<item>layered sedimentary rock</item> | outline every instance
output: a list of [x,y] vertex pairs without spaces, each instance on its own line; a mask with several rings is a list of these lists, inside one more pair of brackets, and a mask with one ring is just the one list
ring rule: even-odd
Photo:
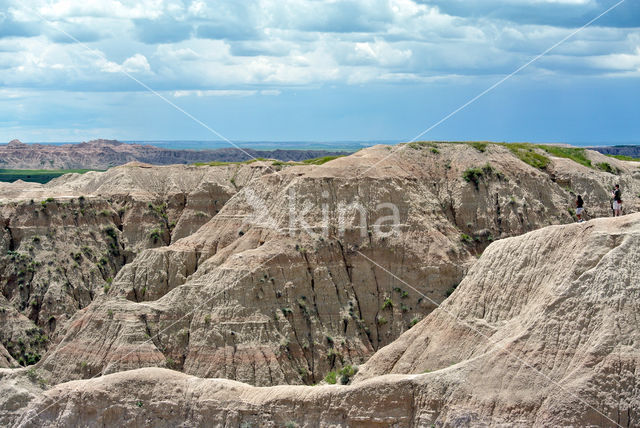
[[51,145],[39,144],[25,144],[16,139],[6,144],[0,144],[0,167],[8,169],[95,169],[102,170],[132,162],[142,162],[157,165],[188,164],[217,161],[228,162],[240,162],[258,158],[277,159],[283,161],[300,161],[318,157],[344,154],[344,152],[317,150],[285,150],[263,151],[246,148],[232,147],[213,150],[184,150],[166,149],[148,145],[123,143],[115,140],[105,140],[101,139],[77,144]]
[[214,167],[152,167],[142,164],[130,164],[103,172],[66,175],[45,185],[21,182],[0,184],[0,217],[3,227],[0,233],[0,342],[13,359],[5,362],[0,359],[0,365],[33,364],[50,347],[56,333],[76,311],[86,308],[96,297],[107,293],[118,271],[144,249],[168,245],[173,240],[190,233],[213,217],[239,188],[264,171],[266,167],[257,163],[253,165]]
[[580,224],[548,227],[519,237],[503,239],[490,245],[450,298],[400,338],[377,352],[361,369],[354,383],[348,386],[285,386],[258,388],[229,380],[200,378],[158,368],[139,369],[86,380],[63,383],[39,395],[16,421],[16,426],[108,425],[131,426],[150,424],[157,426],[194,425],[235,426],[432,426],[637,426],[640,413],[640,329],[639,312],[640,257],[635,249],[640,245],[640,213],[615,219],[599,219]]
[[[388,344],[429,313],[455,288],[482,250],[493,240],[524,233],[549,224],[570,222],[575,191],[584,194],[591,216],[608,214],[608,191],[619,180],[628,192],[637,191],[637,165],[612,160],[620,175],[611,174],[555,157],[544,171],[531,167],[499,144],[480,149],[460,143],[396,148],[379,146],[315,167],[291,167],[258,177],[233,196],[216,216],[193,233],[162,248],[145,250],[115,276],[111,289],[70,320],[60,332],[60,342],[39,365],[44,377],[55,383],[148,366],[168,367],[202,377],[224,377],[258,385],[317,383],[330,371],[366,361],[375,351]],[[393,229],[387,219],[396,216]],[[628,210],[638,203],[629,199]]]

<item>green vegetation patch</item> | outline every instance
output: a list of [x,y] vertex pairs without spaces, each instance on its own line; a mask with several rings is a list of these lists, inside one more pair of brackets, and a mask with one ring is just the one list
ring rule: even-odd
[[300,162],[288,161],[290,162],[263,158],[258,158],[242,161],[226,162],[222,161],[202,162],[194,163],[195,166],[219,166],[242,165],[250,164],[259,161],[264,161],[271,162],[271,166],[281,166],[304,165],[321,165],[335,159],[346,156],[347,155],[338,155],[336,156],[329,156],[307,159]]
[[606,156],[620,160],[627,161],[640,162],[640,158],[635,158],[630,156],[624,155],[617,155],[608,154],[604,155]]
[[340,375],[340,380],[343,385],[345,385],[349,383],[351,378],[358,372],[358,368],[357,366],[345,365],[345,366],[341,368],[338,374]]
[[496,173],[495,169],[488,163],[481,168],[469,168],[463,172],[462,176],[464,180],[468,182],[472,182],[477,190],[480,181],[483,177],[492,175],[492,174]]
[[557,157],[570,159],[584,166],[588,167],[592,167],[591,161],[586,157],[586,150],[582,148],[564,147],[555,146],[549,145],[537,145],[535,146],[543,150],[552,155]]
[[321,165],[328,162],[345,156],[346,155],[338,155],[334,156],[326,156],[317,158],[307,159],[301,162],[304,164],[309,165]]
[[0,181],[5,182],[13,182],[19,180],[30,182],[35,182],[43,184],[48,182],[55,178],[68,173],[76,173],[83,174],[90,171],[96,171],[89,169],[80,169],[58,170],[38,170],[16,169],[0,169]]
[[465,144],[470,146],[474,148],[480,152],[485,152],[490,142],[486,142],[482,141],[481,142],[467,141],[414,141],[416,142],[404,143],[404,144],[413,149],[418,150],[429,147],[437,151],[432,150],[433,153],[438,153],[437,149],[439,144]]
[[331,371],[325,376],[324,380],[329,384],[333,385],[337,383],[337,374],[335,371]]
[[259,161],[267,161],[270,159],[262,158],[256,158],[243,161],[221,161],[201,162],[197,162],[192,165],[199,166],[224,166],[237,165],[250,164]]
[[617,168],[616,168],[612,166],[607,162],[596,163],[596,167],[601,170],[605,172],[613,174],[617,174],[618,172]]
[[[565,147],[541,144],[523,143],[496,143],[480,141],[476,142],[468,141],[417,141],[419,142],[404,143],[410,148],[418,150],[429,147],[434,148],[442,144],[465,144],[471,146],[483,154],[490,144],[494,144],[504,146],[522,161],[538,169],[544,169],[550,164],[550,158],[540,151],[542,151],[557,157],[570,159],[584,166],[593,168],[591,161],[587,158],[585,148]],[[622,160],[640,161],[640,160],[626,156],[614,155],[607,155]]]
[[502,143],[502,145],[512,152],[517,157],[522,161],[537,169],[544,169],[550,164],[550,159],[536,150],[537,146],[525,143]]

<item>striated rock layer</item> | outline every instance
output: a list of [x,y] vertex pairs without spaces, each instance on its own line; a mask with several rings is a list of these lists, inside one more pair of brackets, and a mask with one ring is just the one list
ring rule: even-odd
[[6,144],[0,144],[0,169],[43,169],[47,170],[62,169],[95,169],[102,170],[132,162],[142,162],[157,165],[190,164],[198,162],[242,162],[257,158],[277,159],[283,161],[299,161],[326,156],[344,155],[344,152],[320,150],[256,150],[248,148],[241,149],[233,147],[211,150],[188,150],[166,149],[150,145],[126,143],[114,140],[99,139],[77,144],[49,145],[43,144],[25,144],[16,139]]
[[151,167],[141,164],[130,164],[103,172],[91,172],[84,175],[68,174],[44,185],[33,183],[0,183],[0,276],[0,342],[4,350],[0,355],[0,366],[31,365],[55,342],[54,336],[74,313],[87,307],[95,298],[108,292],[118,271],[144,249],[168,245],[171,241],[190,234],[215,215],[237,190],[265,170],[265,165],[257,163],[251,165],[215,167]]
[[[149,366],[173,368],[199,377],[223,377],[258,385],[318,383],[330,372],[351,364],[361,364],[382,347],[389,344],[435,308],[454,289],[489,242],[552,224],[571,222],[572,190],[584,194],[590,216],[608,214],[608,191],[614,182],[621,182],[628,193],[639,191],[636,164],[611,160],[617,175],[582,166],[568,159],[552,158],[544,171],[529,166],[502,145],[491,145],[479,149],[467,144],[441,144],[399,148],[379,146],[315,167],[290,167],[254,178],[229,200],[219,213],[195,232],[164,247],[145,250],[118,272],[109,290],[71,318],[60,331],[58,342],[37,366],[47,381],[56,383]],[[378,222],[393,214],[396,207],[397,227]],[[629,199],[627,209],[637,208],[637,200]],[[588,153],[596,163],[603,155]]]
[[[14,423],[19,427],[86,425],[129,426],[285,426],[467,426],[636,426],[640,417],[640,326],[639,313],[640,258],[636,250],[640,244],[640,213],[615,219],[600,219],[581,224],[548,227],[519,237],[504,239],[490,245],[453,294],[446,302],[397,340],[377,352],[362,368],[351,386],[285,386],[258,388],[228,380],[199,378],[164,369],[146,368],[61,384],[39,395]],[[13,383],[15,389],[27,387]]]

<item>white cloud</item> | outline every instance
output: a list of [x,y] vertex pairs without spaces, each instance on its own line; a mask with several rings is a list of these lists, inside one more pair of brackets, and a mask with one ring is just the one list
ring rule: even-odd
[[164,2],[160,0],[146,0],[123,3],[117,0],[59,0],[39,8],[39,12],[44,18],[55,20],[76,17],[95,17],[129,19],[147,18],[152,19],[157,18],[163,14],[165,7]]
[[590,61],[595,67],[616,71],[629,71],[640,72],[640,46],[637,46],[633,54],[613,54],[600,56],[591,58]]
[[281,94],[281,90],[274,90],[270,89],[270,90],[198,90],[178,90],[173,92],[172,95],[177,98],[184,97],[244,97],[256,95],[271,96],[277,96]]
[[138,53],[128,58],[121,64],[118,64],[114,62],[103,60],[100,61],[101,65],[101,70],[110,73],[117,73],[121,72],[132,73],[149,73],[151,69],[146,57]]
[[404,64],[411,58],[413,52],[409,49],[397,49],[391,46],[390,44],[380,40],[376,40],[373,42],[363,42],[355,43],[355,55],[357,59],[361,59],[366,62],[370,62],[382,65],[383,66],[390,66]]
[[233,96],[238,96],[242,97],[251,96],[256,94],[259,92],[256,90],[179,90],[173,92],[173,96],[177,98],[182,97],[196,96],[197,97],[209,97],[214,96],[218,97],[222,96],[226,97]]
[[[110,84],[120,87],[123,82],[115,77],[120,72],[142,74],[156,87],[168,91],[186,87],[203,93],[177,92],[178,96],[216,96],[206,88],[269,87],[341,83],[364,83],[376,81],[420,82],[465,75],[469,77],[509,73],[567,35],[573,29],[546,25],[525,25],[490,17],[459,16],[418,0],[354,0],[332,1],[296,0],[256,0],[251,2],[188,0],[58,0],[51,2],[9,0],[11,6],[2,15],[21,22],[34,23],[41,27],[41,36],[4,38],[0,27],[0,84],[22,86],[90,86],[108,88]],[[581,32],[554,51],[555,57],[549,57],[529,68],[527,72],[538,72],[543,68],[569,74],[578,66],[606,76],[612,71],[637,70],[637,47],[640,43],[632,28],[592,27]],[[187,27],[183,37],[165,38],[162,43],[153,43],[156,33],[148,33],[144,44],[140,39],[138,18],[152,23],[162,36],[165,23],[177,22]],[[568,5],[593,9],[594,0],[500,0],[499,4],[513,8],[548,4]],[[98,60],[82,46],[59,36],[54,26],[84,37],[90,47],[105,54],[109,58]],[[202,25],[210,25],[209,31],[200,38],[193,36]],[[28,12],[38,10],[50,23],[44,23]]]

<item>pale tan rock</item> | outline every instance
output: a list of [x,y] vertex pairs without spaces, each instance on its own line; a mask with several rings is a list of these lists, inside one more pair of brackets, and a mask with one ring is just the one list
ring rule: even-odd
[[[0,311],[0,342],[19,364],[37,360],[56,339],[56,333],[78,310],[87,307],[96,297],[108,292],[111,281],[122,266],[132,261],[140,250],[166,245],[181,235],[196,229],[211,218],[237,190],[270,167],[266,164],[257,162],[251,165],[211,166],[179,166],[153,167],[139,163],[133,163],[104,172],[65,175],[45,185],[34,183],[0,183],[0,221],[3,225],[0,235]],[[200,216],[198,209],[204,209],[208,212]]]
[[[362,364],[378,349],[392,342],[418,320],[429,314],[446,296],[449,289],[458,284],[480,251],[494,239],[515,235],[549,224],[569,222],[573,197],[547,173],[528,166],[503,147],[490,145],[483,153],[470,146],[441,144],[436,155],[428,146],[417,150],[379,146],[315,167],[292,167],[254,179],[233,196],[218,214],[192,234],[162,248],[146,250],[117,274],[108,297],[76,316],[64,333],[63,345],[52,351],[41,365],[54,383],[138,367],[165,365],[201,377],[225,377],[257,385],[315,383],[344,364]],[[549,170],[561,172],[585,189],[585,198],[590,201],[618,177],[553,158]],[[398,207],[400,221],[399,234],[383,239],[370,232],[379,214],[374,207],[386,202]],[[332,225],[326,238],[311,235],[291,221],[290,194],[296,194],[294,213],[302,213],[309,228],[320,235],[325,215]],[[491,165],[476,186],[462,179],[465,169],[480,166]],[[363,225],[357,211],[340,212],[340,206],[360,201],[367,211]],[[591,214],[607,214],[607,199],[600,206],[589,207]],[[63,361],[85,361],[88,372]],[[460,241],[462,232],[478,240],[470,243]],[[340,235],[337,225],[343,216],[345,233]],[[110,302],[116,296],[134,303]],[[424,297],[401,282],[399,278],[416,288]],[[631,178],[627,188],[638,186]],[[108,316],[110,310],[123,316]]]
[[637,425],[640,408],[640,397],[637,373],[640,368],[640,330],[638,294],[640,290],[639,258],[636,250],[640,244],[640,213],[615,219],[599,219],[576,225],[551,227],[519,237],[502,240],[490,246],[450,298],[427,318],[397,340],[374,355],[361,369],[356,378],[357,382],[387,373],[410,373],[437,372],[462,365],[466,373],[449,399],[452,405],[475,407],[478,414],[507,414],[521,411],[534,424],[614,425],[600,413],[623,426]]
[[548,227],[519,237],[500,240],[489,247],[449,300],[400,338],[377,353],[362,367],[355,383],[349,386],[285,386],[258,388],[223,379],[203,379],[157,368],[141,369],[57,385],[31,404],[16,423],[17,427],[87,425],[124,426],[282,426],[291,422],[304,427],[377,426],[595,426],[637,426],[640,409],[638,375],[640,364],[640,328],[638,314],[639,271],[640,213],[615,219],[600,219],[581,224]]
[[[626,211],[638,209],[637,165],[609,160],[620,172],[618,176],[553,157],[546,172],[530,167],[501,146],[489,145],[483,153],[467,145],[440,144],[436,153],[427,146],[403,149],[378,146],[318,167],[292,167],[252,179],[227,202],[218,214],[192,233],[161,248],[146,249],[119,271],[108,295],[100,295],[59,329],[59,341],[36,367],[38,374],[52,384],[143,367],[170,367],[198,377],[226,377],[257,385],[315,383],[344,364],[361,364],[387,343],[362,369],[361,380],[390,372],[412,395],[412,425],[422,426],[437,422],[452,424],[580,425],[607,422],[574,397],[578,395],[609,416],[626,421],[622,411],[637,412],[631,378],[637,359],[636,325],[626,305],[636,300],[629,291],[638,278],[625,272],[636,265],[633,253],[611,250],[610,241],[636,242],[637,216],[597,220],[578,225],[554,227],[513,239],[509,238],[551,224],[569,223],[574,196],[565,189],[567,185],[585,196],[589,215],[608,215],[608,192],[615,181],[623,183]],[[485,334],[507,345],[507,349],[535,357],[533,365],[547,371],[573,394],[559,395],[542,377],[513,361],[497,346],[487,344],[434,309],[473,265],[468,278],[445,304]],[[367,233],[375,219],[372,207],[388,201],[399,207],[400,232],[384,239]],[[306,233],[290,235],[289,194],[298,195],[294,209],[318,233],[326,214],[334,227],[325,239]],[[361,403],[330,392],[326,399],[334,409],[348,408],[366,427],[378,414]],[[369,210],[363,225],[356,211],[344,214],[345,234],[340,237],[336,226],[341,204],[359,201]],[[384,410],[389,397],[407,397],[377,378],[370,384],[392,392],[378,396],[363,388]],[[463,171],[491,163],[476,185],[462,179]],[[250,391],[283,391],[283,402],[294,409],[299,398],[287,396],[286,389],[262,390],[242,386]],[[616,264],[606,264],[608,251],[627,269],[608,277]],[[308,426],[324,423],[310,404]],[[585,295],[604,297],[605,306],[582,299]],[[582,293],[553,294],[570,284]],[[229,415],[217,403],[208,414]],[[403,335],[415,319],[427,316],[426,320]],[[229,382],[202,381],[214,389]],[[475,261],[492,239],[500,239]],[[69,417],[85,418],[79,407]],[[478,241],[461,242],[463,232]],[[394,416],[384,424],[407,422]],[[126,372],[107,379],[126,380]],[[621,362],[623,371],[616,372],[616,362]],[[423,297],[397,278],[418,289]],[[388,297],[394,305],[382,307]],[[188,424],[200,424],[188,415]],[[589,271],[599,278],[591,282]],[[57,413],[46,420],[58,421]]]

